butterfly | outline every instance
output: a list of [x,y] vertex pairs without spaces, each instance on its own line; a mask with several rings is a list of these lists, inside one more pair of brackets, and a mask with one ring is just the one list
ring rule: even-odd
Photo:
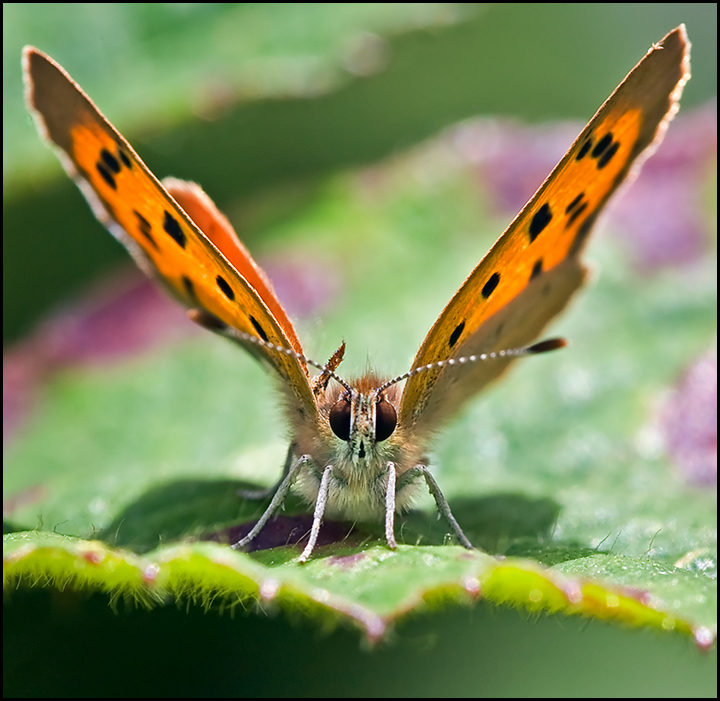
[[384,519],[387,545],[395,548],[394,521],[424,482],[453,533],[463,546],[472,548],[430,471],[426,455],[433,436],[464,403],[503,372],[515,358],[562,348],[563,339],[551,339],[530,345],[584,283],[587,272],[580,258],[591,229],[610,197],[659,142],[676,111],[683,88],[689,77],[689,44],[683,24],[652,47],[597,112],[550,175],[450,300],[423,341],[408,372],[390,379],[371,372],[349,382],[336,373],[345,353],[344,341],[324,365],[306,358],[295,330],[263,270],[256,264],[225,218],[197,184],[169,178],[160,183],[128,143],[60,65],[36,48],[26,46],[23,60],[27,102],[42,135],[53,145],[64,167],[85,195],[95,215],[130,252],[139,266],[187,306],[190,320],[239,344],[269,370],[279,384],[292,437],[281,477],[262,517],[234,547],[240,550],[252,541],[282,505],[291,488],[315,508],[310,535],[299,560],[304,563],[313,552],[324,517],[352,520]]

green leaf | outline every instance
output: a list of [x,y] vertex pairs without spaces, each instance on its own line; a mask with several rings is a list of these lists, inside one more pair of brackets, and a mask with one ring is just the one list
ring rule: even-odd
[[378,545],[359,552],[317,558],[305,566],[291,566],[286,553],[266,550],[259,563],[249,556],[215,544],[169,546],[140,557],[126,551],[112,550],[97,541],[87,541],[53,534],[25,532],[7,535],[4,549],[6,582],[15,585],[44,583],[60,588],[108,592],[113,600],[124,598],[147,606],[173,600],[196,602],[206,607],[247,607],[249,602],[257,602],[264,608],[275,606],[330,622],[349,621],[360,627],[372,642],[384,637],[390,622],[414,610],[452,603],[469,603],[481,595],[493,602],[525,607],[529,610],[591,615],[637,625],[647,625],[694,634],[699,643],[711,645],[712,633],[703,627],[695,630],[686,622],[663,609],[661,602],[642,601],[636,594],[559,576],[532,563],[516,559],[499,560],[481,553],[471,553],[459,547],[400,546],[395,552]]

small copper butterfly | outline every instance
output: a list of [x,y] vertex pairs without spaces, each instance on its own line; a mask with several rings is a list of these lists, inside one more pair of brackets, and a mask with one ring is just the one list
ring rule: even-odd
[[[299,561],[309,558],[325,515],[348,519],[384,519],[387,544],[395,548],[394,521],[424,480],[458,541],[472,548],[427,466],[426,452],[433,435],[467,399],[501,374],[515,357],[559,348],[565,343],[560,338],[529,345],[564,307],[586,279],[586,269],[579,258],[594,223],[610,197],[663,137],[689,75],[689,45],[684,26],[678,27],[651,48],[590,121],[550,175],[455,294],[425,337],[408,372],[390,379],[371,373],[349,382],[336,373],[346,351],[344,342],[324,366],[306,358],[293,326],[262,269],[258,267],[225,218],[198,185],[169,178],[161,184],[72,78],[51,58],[31,46],[23,51],[27,99],[40,131],[57,149],[61,162],[87,198],[96,216],[131,253],[138,265],[188,307],[191,320],[240,344],[274,374],[284,395],[284,408],[292,435],[283,474],[261,519],[235,547],[248,545],[280,507],[292,487],[314,506],[313,529]],[[311,377],[312,365],[321,371]]]

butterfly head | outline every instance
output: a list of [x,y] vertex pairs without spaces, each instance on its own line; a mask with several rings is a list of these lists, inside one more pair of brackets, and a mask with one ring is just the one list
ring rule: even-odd
[[474,363],[543,353],[565,347],[566,341],[560,338],[549,339],[529,346],[467,356],[455,357],[416,367],[401,375],[385,381],[370,373],[353,382],[348,382],[335,372],[344,358],[345,346],[344,341],[325,365],[319,363],[291,349],[280,347],[260,338],[234,329],[223,332],[244,345],[261,346],[271,352],[297,357],[300,361],[322,371],[312,381],[312,390],[321,420],[325,425],[326,446],[333,445],[326,460],[354,465],[398,459],[403,439],[398,437],[398,417],[403,391],[403,382],[414,376],[428,371]]
[[[324,396],[319,401],[321,413],[325,417],[334,437],[346,445],[339,445],[338,453],[355,465],[380,459],[392,459],[403,441],[397,438],[398,416],[402,395],[402,382],[417,374],[444,367],[460,366],[465,364],[542,353],[564,347],[565,339],[549,339],[530,346],[477,355],[453,358],[417,367],[400,376],[384,381],[371,373],[354,382],[347,382],[334,373],[344,352],[344,343],[324,368],[320,378],[326,378],[322,385]],[[330,384],[331,378],[337,382]]]
[[378,392],[377,388],[380,384],[374,376],[369,375],[356,382],[350,390],[344,389],[332,402],[327,417],[332,433],[339,439],[346,442],[354,462],[371,458],[377,449],[377,444],[384,442],[392,436],[397,426],[397,406],[400,394],[398,390]]

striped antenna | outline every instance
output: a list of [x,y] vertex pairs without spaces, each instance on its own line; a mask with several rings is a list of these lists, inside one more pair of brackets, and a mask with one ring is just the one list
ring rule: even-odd
[[423,372],[440,368],[498,359],[520,357],[548,352],[562,348],[568,344],[565,338],[554,338],[542,341],[527,347],[508,349],[475,355],[464,356],[433,362],[413,369],[382,384],[375,392],[378,395],[390,386]]
[[190,308],[187,313],[191,320],[207,329],[217,332],[226,337],[242,343],[251,343],[268,349],[274,352],[292,356],[305,363],[318,369],[327,376],[334,379],[349,392],[352,392],[352,387],[331,369],[328,364],[323,365],[311,359],[296,351],[272,343],[252,334],[247,333],[225,324],[206,312]]
[[[563,338],[552,338],[524,347],[446,359],[417,367],[384,383],[372,393],[378,397],[384,390],[393,385],[423,372],[440,368],[498,359],[520,357],[548,352],[565,347],[568,342]],[[190,319],[199,325],[239,342],[252,343],[275,352],[291,356],[319,370],[328,377],[336,380],[343,388],[352,394],[353,388],[330,368],[329,364],[321,364],[296,351],[274,344],[259,337],[226,325],[215,317],[204,310],[190,309],[187,313]]]

